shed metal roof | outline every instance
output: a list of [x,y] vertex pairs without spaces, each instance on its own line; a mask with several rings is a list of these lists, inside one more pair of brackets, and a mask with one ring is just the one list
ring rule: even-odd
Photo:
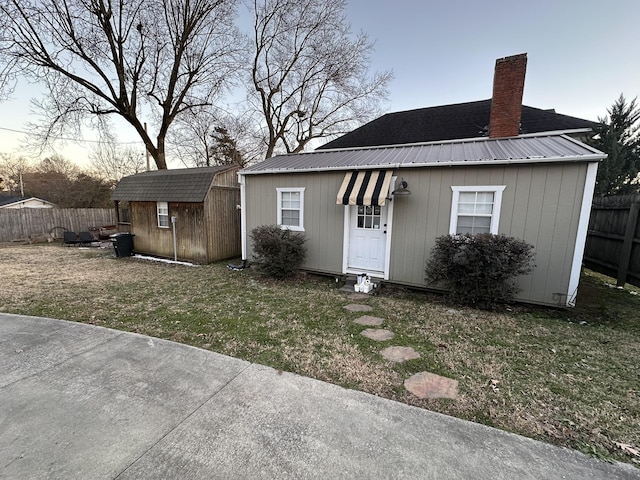
[[144,172],[122,178],[116,187],[112,195],[112,200],[125,201],[155,201],[178,202],[192,202],[196,203],[203,202],[216,175],[236,166],[223,165],[210,167],[163,170]]
[[337,170],[347,170],[377,168],[391,168],[486,165],[501,164],[581,161],[592,162],[601,160],[607,156],[603,153],[565,135],[525,135],[517,137],[492,139],[484,138],[414,144],[327,150],[318,150],[311,152],[278,156],[241,170],[241,174],[253,174]]

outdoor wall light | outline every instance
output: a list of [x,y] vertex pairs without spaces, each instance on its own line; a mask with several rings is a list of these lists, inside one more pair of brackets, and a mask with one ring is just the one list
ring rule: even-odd
[[412,193],[411,192],[408,188],[408,182],[403,179],[397,184],[396,185],[396,190],[392,191],[391,195],[409,195]]

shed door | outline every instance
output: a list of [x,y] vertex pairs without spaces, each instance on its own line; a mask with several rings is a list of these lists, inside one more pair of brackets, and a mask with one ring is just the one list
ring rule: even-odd
[[350,206],[350,224],[348,270],[362,270],[366,272],[375,272],[384,273],[387,235],[387,206]]

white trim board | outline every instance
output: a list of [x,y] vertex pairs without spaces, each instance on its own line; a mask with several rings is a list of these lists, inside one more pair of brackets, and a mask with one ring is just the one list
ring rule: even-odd
[[575,306],[580,277],[582,263],[586,242],[588,226],[597,175],[598,163],[593,162],[588,165],[586,176],[578,226],[575,243],[571,272],[568,286],[566,306]]

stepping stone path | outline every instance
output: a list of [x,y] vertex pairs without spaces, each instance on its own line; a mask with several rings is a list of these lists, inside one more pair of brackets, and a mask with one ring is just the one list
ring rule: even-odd
[[411,347],[392,346],[385,349],[380,352],[382,356],[386,359],[394,362],[401,363],[406,361],[415,359],[420,358],[420,354]]
[[356,323],[366,326],[380,326],[384,323],[384,319],[377,317],[366,315],[359,318],[353,321]]
[[[404,381],[405,389],[419,398],[426,399],[444,398],[457,399],[458,381],[427,372],[419,372]],[[420,358],[420,354],[410,347],[392,346],[379,352],[385,359],[399,363]],[[361,335],[376,341],[384,341],[392,339],[395,335],[392,331],[381,328],[370,328],[362,331]],[[366,326],[381,326],[384,322],[383,318],[365,315],[354,320],[355,323]],[[359,304],[349,304],[343,307],[350,312],[366,312],[374,310],[371,306]],[[356,294],[351,294],[349,298],[357,300]]]
[[388,340],[394,337],[394,333],[388,330],[384,329],[367,329],[363,331],[362,330],[361,335],[362,335],[373,340],[379,341],[383,341]]
[[344,307],[347,311],[354,312],[364,312],[371,311],[374,309],[373,308],[367,305],[357,304],[349,304]]
[[364,293],[352,293],[347,297],[351,300],[355,300],[353,301],[360,300],[365,300],[371,297],[369,296],[371,295]]
[[407,390],[418,397],[423,399],[427,398],[431,399],[442,398],[456,399],[458,391],[458,382],[454,380],[428,372],[421,372],[412,376],[408,379],[404,381],[404,385]]

